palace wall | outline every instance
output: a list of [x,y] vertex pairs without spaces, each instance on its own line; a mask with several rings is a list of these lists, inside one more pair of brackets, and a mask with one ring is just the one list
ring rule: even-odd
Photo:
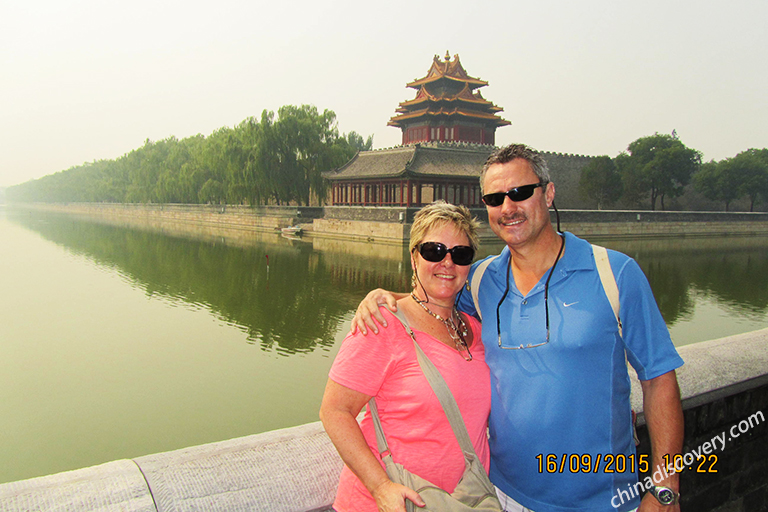
[[579,181],[582,169],[595,157],[589,156],[547,152],[542,152],[542,155],[547,163],[550,170],[550,176],[556,188],[556,197],[555,202],[559,209],[589,209],[594,207],[593,202],[582,199],[579,193]]

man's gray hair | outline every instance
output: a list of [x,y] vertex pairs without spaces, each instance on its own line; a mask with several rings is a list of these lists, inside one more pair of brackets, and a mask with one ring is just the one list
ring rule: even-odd
[[483,194],[484,180],[487,171],[489,167],[495,164],[503,164],[518,158],[526,160],[530,165],[533,171],[542,183],[550,183],[550,179],[549,170],[546,162],[540,153],[536,150],[524,144],[510,144],[510,145],[496,149],[488,158],[485,163],[480,176],[480,180],[481,194]]

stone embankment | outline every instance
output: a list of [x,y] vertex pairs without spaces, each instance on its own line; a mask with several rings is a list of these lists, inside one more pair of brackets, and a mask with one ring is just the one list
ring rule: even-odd
[[[316,423],[129,460],[121,460],[89,468],[0,485],[0,510],[5,512],[56,511],[110,512],[239,511],[301,512],[330,510],[342,463],[320,424]],[[682,472],[682,510],[701,512],[760,512],[768,510],[768,379],[768,329],[680,347],[685,364],[678,372],[685,417],[685,441],[683,462],[691,464]],[[641,443],[638,450],[641,454],[649,452],[649,440],[641,415],[638,432]],[[634,409],[642,412],[641,385],[633,378],[632,401]],[[630,489],[617,489],[616,502],[630,494]]]
[[[269,206],[258,207],[205,205],[133,204],[80,203],[76,204],[44,204],[22,205],[18,207],[60,212],[88,217],[94,219],[166,231],[174,230],[200,236],[261,232],[274,232],[291,225],[300,225],[306,234],[316,237],[401,244],[408,239],[410,225],[418,208],[380,207],[291,207]],[[623,211],[561,210],[561,229],[585,237],[634,239],[648,237],[711,236],[741,236],[768,235],[768,213]],[[495,236],[487,225],[487,215],[485,209],[474,209],[473,213],[482,223],[481,240],[494,240]],[[554,224],[556,217],[553,211],[551,217]]]

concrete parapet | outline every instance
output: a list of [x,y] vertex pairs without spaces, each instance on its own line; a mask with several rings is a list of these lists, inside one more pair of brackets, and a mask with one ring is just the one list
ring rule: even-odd
[[[685,426],[684,457],[691,462],[681,474],[681,509],[699,512],[768,512],[768,456],[768,328],[757,331],[679,347],[678,351],[686,363],[677,373],[683,401]],[[639,453],[650,454],[650,441],[646,427],[642,425],[637,429],[640,440]],[[633,378],[632,400],[634,410],[642,410],[642,396],[639,383]],[[656,468],[652,468],[641,477],[651,476]]]
[[[316,423],[129,460],[117,461],[89,468],[0,485],[0,510],[10,512],[73,510],[106,512],[118,510],[133,512],[212,511],[290,511],[297,512],[330,510],[342,464],[320,423]],[[725,434],[723,446],[714,450],[701,471],[698,463],[682,473],[683,510],[701,512],[758,512],[768,510],[768,418],[768,329],[680,347],[679,351],[686,363],[678,372],[686,424],[685,453],[696,451],[715,437]],[[633,408],[642,411],[641,387],[635,378],[632,391]],[[649,452],[649,438],[641,417],[639,453]],[[748,429],[745,422],[749,417],[755,420]]]
[[343,464],[319,422],[291,428],[127,460],[122,460],[92,467],[53,475],[0,485],[0,510],[7,512],[56,511],[133,512],[238,511],[315,512],[330,510]]
[[141,472],[136,464],[129,460],[120,460],[79,470],[65,472],[43,477],[4,484],[0,484],[0,510],[7,512],[68,511],[100,511],[153,512],[157,510]]

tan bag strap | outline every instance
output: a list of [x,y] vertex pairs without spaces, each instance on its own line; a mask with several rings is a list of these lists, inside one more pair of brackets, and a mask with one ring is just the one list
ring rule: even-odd
[[481,311],[479,305],[479,289],[482,278],[489,264],[494,260],[499,257],[499,255],[485,259],[479,263],[477,268],[474,273],[470,283],[470,290],[478,318],[482,321]]
[[[464,453],[475,454],[475,452],[456,401],[447,384],[439,371],[423,351],[417,342],[413,332],[402,313],[399,309],[394,315],[403,325],[413,341],[419,365],[438,399],[448,419],[457,440]],[[377,438],[377,445],[380,455],[388,451],[388,445],[383,432],[374,397],[370,399],[369,404]]]
[[[608,257],[606,248],[592,244],[596,265],[604,290],[610,302],[617,321],[619,334],[623,339],[622,324],[619,315],[619,309],[620,305],[619,298],[619,290]],[[636,423],[637,419],[634,409],[632,413],[633,435],[636,446],[640,444],[638,436]],[[629,365],[627,355],[625,349],[625,362]]]
[[608,257],[607,249],[599,245],[592,244],[593,252],[598,273],[604,290],[610,303],[617,322],[619,335],[622,336],[622,324],[619,315],[620,308],[619,293],[618,287]]

